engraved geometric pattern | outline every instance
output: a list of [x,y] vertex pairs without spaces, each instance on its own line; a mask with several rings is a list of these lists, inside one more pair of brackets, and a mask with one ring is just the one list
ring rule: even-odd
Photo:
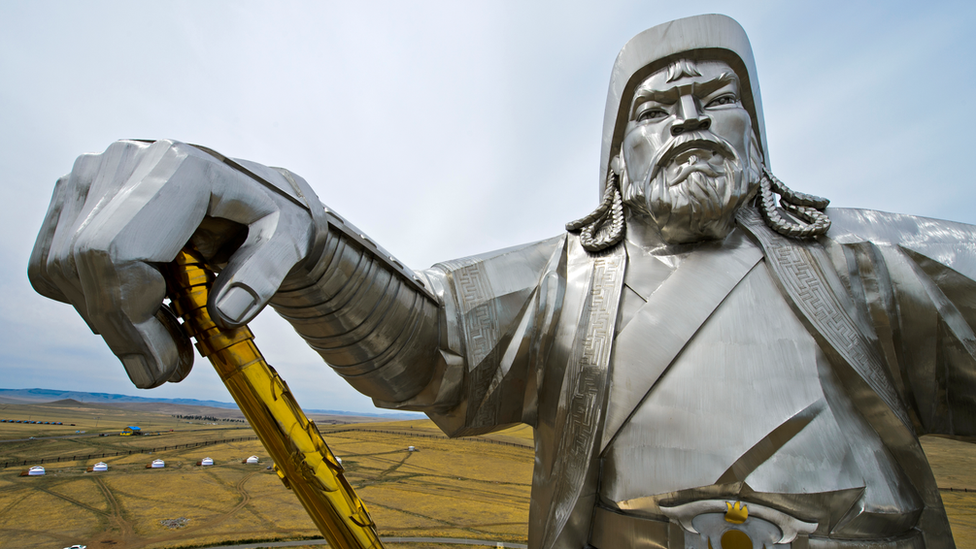
[[480,263],[475,263],[452,273],[462,318],[462,323],[468,345],[467,351],[469,366],[473,368],[486,357],[497,342],[497,323],[495,307],[487,301],[492,294],[488,278],[485,274]]
[[470,398],[479,398],[481,403],[471,402],[469,406],[469,414],[473,413],[468,419],[471,427],[497,425],[501,416],[503,400],[498,392],[492,392],[493,386],[498,384],[496,377],[498,373],[496,365],[498,361],[499,350],[496,349],[485,362],[481,363],[469,370],[468,375],[469,388],[467,393]]
[[605,363],[610,350],[611,339],[610,326],[612,318],[611,311],[616,311],[618,298],[616,281],[622,274],[623,261],[621,257],[609,257],[596,260],[594,269],[590,308],[590,315],[581,360],[581,364],[596,366]]
[[465,257],[436,263],[433,267],[441,269],[446,273],[451,273],[482,261],[481,259],[474,257]]
[[879,359],[869,348],[853,322],[844,312],[835,295],[825,283],[815,267],[815,260],[803,244],[788,241],[784,238],[773,235],[756,213],[744,208],[738,216],[761,242],[773,271],[787,290],[787,294],[834,350],[843,357],[902,421],[910,427],[911,423],[904,408]]
[[[546,537],[562,531],[578,499],[591,458],[600,422],[602,407],[600,402],[605,392],[607,370],[612,340],[612,335],[625,263],[623,254],[594,259],[585,339],[578,360],[568,365],[569,370],[567,378],[573,383],[564,433],[560,440],[553,477],[555,484]],[[542,547],[548,547],[554,540],[548,538]]]

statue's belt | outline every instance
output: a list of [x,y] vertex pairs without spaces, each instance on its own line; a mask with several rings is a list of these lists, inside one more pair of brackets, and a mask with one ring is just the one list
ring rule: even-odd
[[[596,507],[593,517],[590,546],[597,549],[685,549],[688,536],[699,536],[703,538],[698,546],[706,547],[708,538],[719,539],[730,530],[738,530],[763,545],[763,534],[779,537],[777,547],[786,547],[828,549],[918,549],[925,546],[918,530],[911,530],[905,536],[880,540],[836,540],[812,535],[816,524],[807,523],[773,509],[756,504],[722,500],[702,500],[671,508],[661,508],[672,516],[670,520],[658,520],[619,513],[603,507]],[[728,517],[728,508],[738,505],[752,510],[744,517]],[[722,547],[721,543],[712,543],[713,548]]]

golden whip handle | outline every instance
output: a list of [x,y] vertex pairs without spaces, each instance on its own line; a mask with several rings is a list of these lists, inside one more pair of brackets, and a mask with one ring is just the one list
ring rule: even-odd
[[183,250],[167,268],[168,297],[174,310],[183,320],[183,329],[195,339],[200,354],[209,359],[275,463],[275,470],[286,486],[293,490],[330,545],[337,549],[383,549],[374,524],[363,503],[343,476],[343,469],[322,438],[316,426],[305,416],[284,382],[265,360],[253,341],[253,335],[246,326],[231,330],[222,329],[215,324],[207,310],[207,299],[214,276],[197,253],[188,247]]

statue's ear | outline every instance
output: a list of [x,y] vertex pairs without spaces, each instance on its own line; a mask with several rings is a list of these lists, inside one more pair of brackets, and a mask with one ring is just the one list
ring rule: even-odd
[[623,154],[621,151],[611,160],[610,168],[613,174],[617,176],[618,188],[623,195],[627,196],[630,183]]
[[611,171],[616,175],[619,176],[625,171],[625,161],[621,150],[611,161],[610,166]]

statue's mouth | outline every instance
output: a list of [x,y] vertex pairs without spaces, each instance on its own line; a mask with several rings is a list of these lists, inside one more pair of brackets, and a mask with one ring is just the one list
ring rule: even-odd
[[653,167],[649,175],[649,181],[657,176],[658,172],[663,169],[672,169],[679,166],[695,167],[699,166],[706,171],[712,171],[705,167],[720,163],[715,161],[736,160],[737,155],[732,146],[724,140],[713,136],[706,136],[701,132],[678,135],[657,153],[657,157],[652,164]]
[[697,164],[702,162],[707,163],[711,161],[714,156],[720,156],[723,161],[725,157],[719,152],[710,148],[702,148],[693,146],[677,152],[672,155],[662,163],[666,166],[670,165]]
[[657,163],[657,167],[665,167],[673,161],[679,163],[686,163],[690,157],[695,156],[706,159],[715,154],[720,154],[727,158],[734,159],[736,155],[730,146],[726,143],[713,139],[699,137],[685,140],[678,136],[664,148],[663,153]]

